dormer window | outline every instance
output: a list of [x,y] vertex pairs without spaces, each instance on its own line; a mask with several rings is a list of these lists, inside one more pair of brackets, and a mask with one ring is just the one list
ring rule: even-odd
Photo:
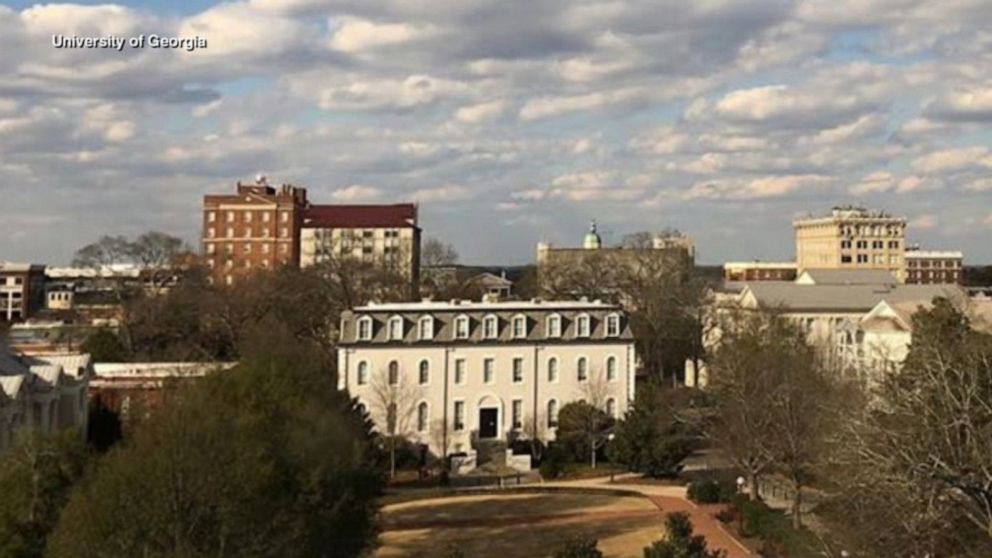
[[498,318],[494,315],[487,315],[483,321],[483,337],[487,339],[494,339],[498,337]]
[[589,314],[582,314],[577,317],[576,322],[576,335],[579,337],[589,337],[591,329],[591,320]]
[[561,337],[562,329],[562,319],[560,315],[557,314],[548,315],[546,322],[546,335],[550,338],[556,338]]
[[403,327],[403,318],[399,316],[394,316],[389,319],[388,325],[389,339],[395,341],[402,340],[404,336]]
[[620,334],[620,318],[619,314],[613,313],[607,316],[606,321],[606,332],[607,336],[612,337],[618,337]]
[[469,325],[469,320],[468,316],[462,315],[456,318],[454,323],[455,327],[455,339],[468,339],[470,330]]
[[429,340],[433,339],[434,333],[434,321],[432,316],[423,316],[418,321],[418,340]]
[[358,319],[358,340],[363,341],[367,341],[371,340],[373,331],[373,322],[371,317],[367,316],[364,316]]
[[512,336],[516,339],[521,339],[526,337],[527,333],[527,318],[523,315],[518,315],[513,318],[512,325]]

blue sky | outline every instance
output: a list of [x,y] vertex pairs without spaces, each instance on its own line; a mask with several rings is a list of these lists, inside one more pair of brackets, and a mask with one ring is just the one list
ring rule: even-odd
[[[792,258],[792,218],[841,204],[861,204],[908,217],[910,238],[932,249],[962,249],[970,263],[992,263],[992,13],[985,0],[837,0],[701,0],[693,3],[650,0],[378,0],[247,0],[217,4],[203,1],[59,4],[0,3],[0,218],[0,259],[64,264],[76,248],[104,234],[134,234],[155,228],[197,241],[201,197],[262,173],[276,181],[304,185],[317,203],[418,201],[426,234],[452,242],[467,262],[522,263],[532,261],[537,241],[577,245],[592,218],[616,241],[625,233],[674,226],[695,237],[701,261]],[[51,35],[151,35],[206,38],[209,47],[199,50],[64,51],[52,48]]]

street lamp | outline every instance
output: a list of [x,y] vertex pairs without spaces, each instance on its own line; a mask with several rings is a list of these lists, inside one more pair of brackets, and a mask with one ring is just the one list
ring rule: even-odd
[[[612,463],[609,465],[611,466],[610,471],[610,484],[614,483],[614,476],[615,470]],[[610,432],[607,437],[608,442],[612,442],[615,438],[615,433],[611,432]]]
[[745,482],[746,482],[743,476],[738,476],[736,480],[737,489],[737,493],[742,495]]

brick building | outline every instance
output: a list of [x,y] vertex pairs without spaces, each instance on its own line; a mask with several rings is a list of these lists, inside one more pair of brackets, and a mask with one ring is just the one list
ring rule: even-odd
[[300,261],[299,232],[304,210],[308,203],[306,189],[284,184],[277,188],[269,185],[264,176],[259,176],[254,184],[237,184],[236,194],[205,195],[203,205],[203,247],[206,265],[211,269],[213,281],[230,285],[239,277],[257,269],[266,269],[286,265],[298,266]]
[[0,262],[0,321],[12,322],[26,320],[45,307],[45,266],[41,265]]
[[795,262],[768,262],[754,261],[752,262],[728,262],[724,264],[723,269],[724,280],[735,282],[768,281],[791,281],[797,278],[797,270]]
[[917,284],[962,284],[963,254],[959,251],[937,251],[910,249],[905,252],[906,274],[906,283]]
[[405,203],[389,205],[313,205],[305,208],[300,234],[301,267],[306,267],[337,257],[348,257],[381,264],[392,267],[410,279],[413,285],[419,284],[420,266],[420,243],[421,231],[418,225],[418,210],[415,204]]

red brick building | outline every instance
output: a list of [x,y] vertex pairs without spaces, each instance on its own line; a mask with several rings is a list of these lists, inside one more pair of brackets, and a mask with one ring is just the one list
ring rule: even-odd
[[12,322],[26,320],[45,307],[45,266],[41,265],[0,262],[0,321]]
[[266,269],[286,265],[298,266],[300,261],[299,234],[304,208],[308,205],[306,189],[284,184],[277,188],[268,185],[265,177],[259,176],[255,184],[238,183],[236,194],[206,195],[203,202],[203,248],[206,264],[212,271],[213,280],[223,284],[233,284],[237,277],[245,275],[256,269]]
[[734,282],[773,281],[794,281],[797,276],[797,265],[793,262],[766,262],[754,261],[752,262],[728,262],[724,264],[724,280]]
[[905,252],[906,275],[906,284],[961,284],[963,279],[963,253],[958,251],[931,251],[910,249]]

